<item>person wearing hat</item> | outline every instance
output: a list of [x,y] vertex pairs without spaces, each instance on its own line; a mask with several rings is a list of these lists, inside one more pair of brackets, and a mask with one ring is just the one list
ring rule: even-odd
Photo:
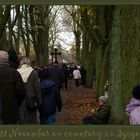
[[111,106],[107,103],[106,98],[105,96],[100,96],[98,99],[98,108],[97,106],[96,110],[92,110],[91,113],[91,115],[84,118],[83,121],[84,124],[107,124],[109,119],[110,115]]
[[139,84],[135,86],[132,91],[132,96],[133,96],[130,100],[126,107],[125,111],[127,116],[128,116],[129,120],[129,123],[132,125],[140,125],[140,84]]

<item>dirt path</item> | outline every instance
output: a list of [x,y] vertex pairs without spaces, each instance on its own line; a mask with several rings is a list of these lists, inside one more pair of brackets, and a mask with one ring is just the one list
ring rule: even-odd
[[62,99],[63,103],[63,107],[61,112],[59,113],[57,113],[57,124],[60,125],[78,124],[82,124],[82,119],[88,114],[89,114],[92,108],[92,107],[96,105],[95,92],[93,89],[85,88],[81,86],[76,88],[74,81],[75,80],[69,80],[68,83],[68,88],[66,91],[65,89],[61,91]]

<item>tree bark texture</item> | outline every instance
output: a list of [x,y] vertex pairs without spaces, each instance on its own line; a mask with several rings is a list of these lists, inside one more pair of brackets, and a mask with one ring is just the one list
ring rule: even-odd
[[140,54],[139,56],[140,48],[140,41],[139,43],[140,37],[140,16],[139,18],[140,12],[140,6],[136,6],[135,5],[131,6],[116,6],[114,14],[114,19],[112,29],[112,40],[110,54],[110,71],[111,69],[110,78],[109,99],[111,103],[112,107],[111,113],[111,117],[110,121],[112,122],[119,123],[128,123],[128,118],[125,114],[125,109],[127,104],[131,97],[132,97],[131,92],[134,86],[140,83],[140,67],[139,69],[140,61]]

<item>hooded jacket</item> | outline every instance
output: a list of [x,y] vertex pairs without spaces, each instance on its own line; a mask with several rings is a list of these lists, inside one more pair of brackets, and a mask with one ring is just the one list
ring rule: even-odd
[[20,74],[24,83],[26,83],[27,96],[33,96],[37,97],[39,105],[41,105],[41,94],[39,82],[38,72],[31,67],[31,66],[24,64],[18,69],[17,70]]
[[135,125],[136,125],[140,124],[140,100],[133,98],[129,101],[129,102],[127,106],[126,107],[126,111],[125,109],[127,116],[128,114],[130,124]]
[[58,111],[59,112],[60,112],[62,107],[62,103],[61,96],[57,87],[55,83],[50,80],[44,79],[40,81],[41,93],[42,101],[42,105],[40,109],[40,114],[44,115],[48,115],[56,113],[57,109]]

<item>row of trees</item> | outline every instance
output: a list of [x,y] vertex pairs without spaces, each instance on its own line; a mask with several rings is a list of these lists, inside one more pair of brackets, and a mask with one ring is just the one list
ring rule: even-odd
[[[70,51],[75,51],[76,61],[87,68],[87,86],[90,87],[96,86],[97,97],[103,94],[106,81],[109,81],[108,97],[111,104],[112,105],[110,123],[122,124],[128,122],[125,113],[125,107],[129,100],[131,95],[130,93],[133,87],[140,82],[140,72],[139,68],[140,58],[139,51],[140,53],[140,44],[139,40],[140,32],[140,7],[137,5],[133,5],[129,6],[125,5],[119,6],[120,5],[113,6],[109,5],[56,5],[10,5],[0,5],[0,47],[2,48],[9,49],[10,47],[14,47],[18,53],[22,41],[22,43],[26,52],[26,55],[29,56],[31,52],[31,48],[33,48],[35,52],[37,64],[45,64],[49,63],[49,54],[52,49],[60,31],[65,30],[69,31],[73,33],[75,37],[75,43]],[[61,26],[58,25],[58,12],[61,17],[63,21],[63,25]]]
[[49,49],[52,50],[56,39],[57,33],[62,29],[58,28],[56,21],[57,16],[56,15],[58,10],[60,6],[54,7],[56,6],[42,5],[37,5],[39,6],[31,5],[1,5],[0,8],[0,16],[1,14],[0,23],[0,29],[1,27],[0,34],[0,48],[4,48],[7,49],[11,48],[11,47],[16,49],[17,53],[19,53],[19,49],[23,48],[25,50],[25,54],[28,56],[32,53],[31,50],[35,50],[36,62],[38,64],[45,64],[49,62]]
[[107,6],[100,5],[96,6],[92,5],[81,5],[74,7],[70,14],[73,19],[73,24],[76,41],[76,55],[77,61],[81,64],[85,66],[88,71],[87,80],[87,86],[91,87],[95,83],[96,87],[96,91],[97,97],[103,94],[106,81],[109,81],[109,85],[108,92],[109,101],[112,107],[111,112],[110,123],[120,124],[124,124],[128,123],[128,119],[125,114],[125,109],[126,105],[130,99],[131,95],[131,91],[136,84],[140,83],[140,78],[139,76],[140,70],[139,66],[140,62],[140,57],[139,53],[140,49],[140,44],[139,40],[140,32],[140,18],[139,16],[140,10],[138,5]]

